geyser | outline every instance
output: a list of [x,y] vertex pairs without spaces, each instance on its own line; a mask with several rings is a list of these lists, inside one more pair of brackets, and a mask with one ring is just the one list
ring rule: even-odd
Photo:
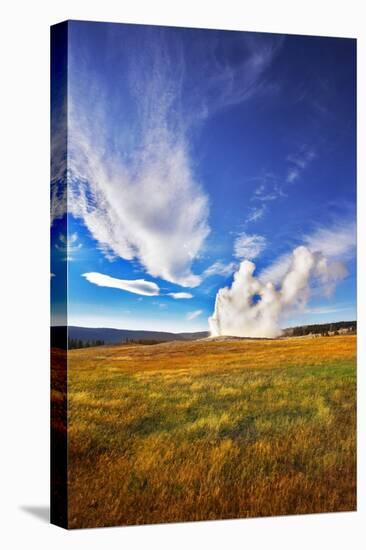
[[300,246],[293,251],[291,264],[279,285],[275,286],[272,282],[265,282],[254,274],[256,265],[252,262],[245,260],[241,262],[239,270],[234,274],[234,279],[231,287],[221,288],[217,293],[214,312],[209,321],[211,336],[268,337],[276,337],[281,334],[280,319],[287,311],[297,307],[304,307],[310,296],[310,282],[318,278],[326,295],[337,281],[345,276],[347,272],[345,267],[338,262],[330,262],[320,253],[310,251],[306,246]]

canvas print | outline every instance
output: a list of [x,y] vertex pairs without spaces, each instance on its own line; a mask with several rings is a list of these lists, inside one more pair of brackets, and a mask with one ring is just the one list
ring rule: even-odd
[[349,511],[356,510],[356,43],[355,39],[76,21],[67,21],[51,28],[51,295],[52,299],[51,364],[51,522],[67,528],[79,528]]

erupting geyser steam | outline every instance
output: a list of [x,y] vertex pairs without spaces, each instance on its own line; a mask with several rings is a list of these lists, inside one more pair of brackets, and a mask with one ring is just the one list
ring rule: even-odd
[[346,267],[338,262],[330,262],[318,252],[313,252],[304,246],[300,246],[293,251],[291,264],[281,283],[277,287],[271,282],[265,282],[254,275],[255,263],[245,260],[241,262],[239,270],[235,274],[231,288],[226,287],[219,290],[216,297],[214,313],[209,319],[209,324],[211,336],[268,337],[277,337],[282,333],[279,324],[282,315],[292,308],[306,305],[310,295],[310,283],[312,279],[319,279],[326,294],[331,289],[335,282],[346,275]]

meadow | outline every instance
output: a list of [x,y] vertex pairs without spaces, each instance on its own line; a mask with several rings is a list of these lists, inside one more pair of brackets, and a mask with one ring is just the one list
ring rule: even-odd
[[[245,340],[174,342],[155,345],[123,345],[71,350],[68,355],[68,431],[69,469],[68,478],[69,524],[71,528],[281,515],[356,510],[356,336],[345,336],[267,340]],[[64,400],[63,394],[55,392],[54,400]]]

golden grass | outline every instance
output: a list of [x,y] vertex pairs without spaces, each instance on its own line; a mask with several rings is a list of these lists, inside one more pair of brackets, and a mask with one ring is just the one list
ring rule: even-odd
[[356,505],[355,409],[356,401],[355,361],[356,341],[355,336],[336,336],[312,339],[209,341],[179,342],[148,346],[126,345],[73,350],[69,352],[68,381],[69,488],[69,527],[83,527],[211,519],[354,510]]

